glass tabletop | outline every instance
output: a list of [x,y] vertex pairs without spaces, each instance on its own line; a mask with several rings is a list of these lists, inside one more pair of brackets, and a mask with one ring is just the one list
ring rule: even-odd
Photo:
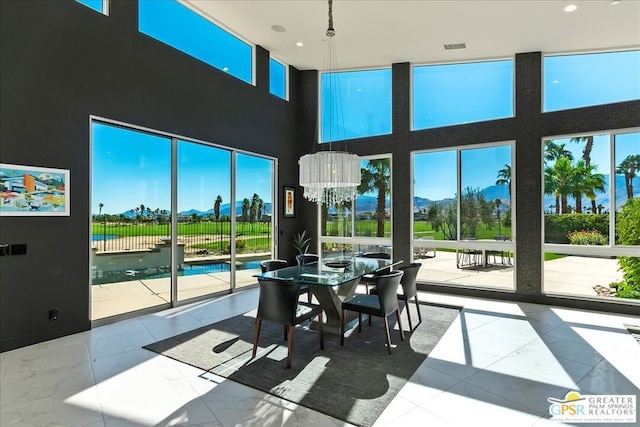
[[265,278],[284,281],[297,281],[301,283],[331,286],[339,285],[350,281],[365,274],[380,271],[401,264],[403,260],[396,260],[354,257],[334,257],[327,259],[322,259],[318,262],[300,266],[294,266],[255,275],[252,277]]

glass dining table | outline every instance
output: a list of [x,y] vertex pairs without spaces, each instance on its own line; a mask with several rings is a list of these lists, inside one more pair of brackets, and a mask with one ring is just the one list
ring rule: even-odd
[[357,257],[353,257],[333,257],[324,259],[321,257],[319,261],[311,264],[293,266],[254,275],[254,277],[286,282],[295,281],[307,285],[322,307],[326,315],[324,330],[331,333],[339,333],[341,320],[341,302],[350,298],[354,295],[361,277],[367,274],[383,272],[401,264],[404,260],[397,260]]

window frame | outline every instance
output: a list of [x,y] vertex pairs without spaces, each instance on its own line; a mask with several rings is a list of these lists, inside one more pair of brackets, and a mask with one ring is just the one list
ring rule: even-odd
[[101,0],[101,9],[99,10],[88,4],[85,1],[81,0],[75,0],[76,2],[81,4],[90,9],[109,17],[110,0]]
[[540,84],[542,93],[541,94],[541,101],[540,110],[543,114],[557,112],[574,110],[580,108],[588,108],[622,102],[627,102],[640,99],[640,98],[633,98],[629,100],[620,100],[605,102],[601,102],[596,104],[582,105],[572,107],[551,109],[549,110],[545,109],[545,93],[546,89],[545,82],[545,62],[546,58],[555,57],[564,57],[584,55],[588,55],[609,54],[627,52],[638,52],[640,55],[640,48],[630,49],[632,48],[620,48],[622,49],[593,50],[578,52],[573,51],[565,52],[544,53],[542,57],[541,69],[541,80]]
[[137,8],[138,14],[137,29],[139,33],[151,38],[171,48],[179,51],[188,56],[197,60],[238,80],[251,85],[255,87],[256,83],[256,44],[250,41],[238,33],[234,31],[210,15],[194,4],[176,0],[170,0],[184,7],[220,29],[248,46],[251,52],[250,57],[250,81],[246,81],[241,78],[229,73],[223,69],[209,63],[200,58],[182,50],[140,30],[140,6],[142,1],[152,1],[150,0],[137,0]]
[[[269,59],[269,93],[277,97],[286,101],[289,101],[290,90],[289,89],[289,65],[275,57],[270,54]],[[271,83],[271,60],[283,66],[284,70],[284,96],[282,97],[272,92]]]
[[[420,154],[451,151],[456,151],[456,173],[457,177],[456,190],[457,240],[424,240],[416,239],[414,233],[414,219],[413,215],[415,191],[415,185],[410,185],[410,200],[411,206],[409,210],[410,232],[410,248],[413,260],[414,248],[434,246],[451,249],[473,249],[506,250],[515,251],[516,247],[516,183],[515,177],[516,165],[515,160],[516,140],[506,140],[493,142],[443,147],[432,149],[425,149],[410,151],[411,159],[410,171],[412,184],[415,179],[415,156]],[[461,195],[462,185],[461,152],[465,150],[503,147],[508,145],[511,150],[511,171],[512,175],[511,186],[511,239],[506,241],[485,241],[477,242],[461,239]]]
[[[393,197],[393,156],[390,152],[365,156],[358,156],[361,162],[367,160],[388,158],[390,162],[391,189],[389,195],[391,200],[389,218],[391,226],[389,237],[378,237],[356,236],[355,231],[356,226],[355,215],[355,209],[351,209],[351,237],[329,236],[324,236],[321,234],[322,226],[321,204],[317,204],[316,208],[317,216],[317,228],[318,244],[316,249],[317,253],[322,253],[322,243],[332,243],[354,245],[388,245],[393,249],[393,212],[394,208]],[[354,206],[357,196],[357,190],[353,200]]]
[[[503,57],[481,59],[469,61],[468,60],[426,63],[415,63],[410,66],[409,100],[410,104],[409,113],[409,123],[411,132],[422,131],[452,126],[458,126],[475,123],[481,123],[489,121],[515,118],[517,113],[516,108],[516,67],[515,56]],[[422,67],[435,66],[458,65],[497,62],[503,62],[508,61],[512,63],[511,84],[512,91],[511,102],[511,110],[512,112],[510,116],[493,118],[475,121],[446,124],[431,127],[419,128],[415,128],[415,104],[416,100],[415,95],[415,69]]]
[[[327,70],[318,72],[317,83],[318,87],[317,108],[317,121],[318,125],[317,134],[317,144],[324,144],[339,143],[356,139],[368,138],[393,134],[393,71],[391,66],[384,66],[382,67],[376,67],[360,68],[335,70],[331,71]],[[366,135],[323,141],[322,130],[323,126],[322,115],[322,76],[326,74],[338,74],[354,72],[380,71],[383,70],[388,70],[390,74],[390,89],[389,98],[390,102],[389,119],[390,129],[388,133],[382,133],[371,135]],[[341,91],[339,87],[337,91]],[[343,106],[343,102],[339,102]]]
[[598,246],[576,245],[557,243],[545,243],[544,191],[545,178],[544,171],[544,140],[563,139],[582,136],[593,135],[609,135],[609,170],[605,171],[611,176],[615,176],[615,150],[614,143],[616,135],[640,132],[640,127],[636,128],[629,128],[606,130],[601,130],[578,133],[549,136],[541,138],[541,183],[542,187],[541,201],[542,209],[540,226],[542,231],[541,236],[541,243],[542,247],[541,254],[542,259],[544,262],[544,253],[548,252],[571,255],[594,256],[638,256],[638,250],[640,250],[640,246],[626,245],[620,245],[615,243],[615,178],[610,180],[608,192],[609,198],[609,241],[608,245]]

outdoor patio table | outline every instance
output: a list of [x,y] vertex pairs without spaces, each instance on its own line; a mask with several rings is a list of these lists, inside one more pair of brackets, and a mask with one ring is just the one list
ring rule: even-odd
[[359,282],[359,278],[366,274],[384,270],[400,264],[404,260],[396,260],[354,257],[337,257],[321,258],[318,262],[299,266],[294,266],[255,275],[252,277],[265,278],[282,281],[297,281],[303,284],[307,285],[326,313],[325,332],[339,333],[341,318],[341,305],[344,300],[352,297]]

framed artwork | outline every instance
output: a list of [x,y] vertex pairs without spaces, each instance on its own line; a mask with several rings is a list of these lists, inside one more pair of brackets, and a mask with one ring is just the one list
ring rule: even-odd
[[295,217],[295,187],[288,187],[284,186],[284,208],[283,210],[285,218],[289,217],[290,218]]
[[0,163],[0,216],[70,216],[70,171],[68,170]]

